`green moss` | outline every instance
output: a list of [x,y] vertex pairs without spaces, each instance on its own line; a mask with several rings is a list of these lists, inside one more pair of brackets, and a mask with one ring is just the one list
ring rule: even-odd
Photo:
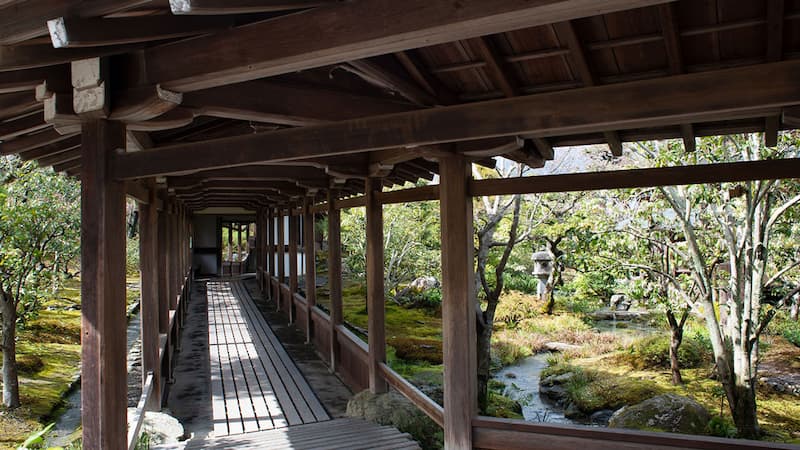
[[395,355],[399,358],[411,361],[426,361],[432,364],[442,364],[442,344],[441,340],[403,337],[395,337],[387,341],[387,344],[395,349]]

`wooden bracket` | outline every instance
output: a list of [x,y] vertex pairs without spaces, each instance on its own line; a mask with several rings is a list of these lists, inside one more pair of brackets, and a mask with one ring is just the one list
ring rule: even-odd
[[73,108],[78,115],[95,118],[108,118],[110,111],[110,104],[108,62],[106,58],[95,57],[72,62]]

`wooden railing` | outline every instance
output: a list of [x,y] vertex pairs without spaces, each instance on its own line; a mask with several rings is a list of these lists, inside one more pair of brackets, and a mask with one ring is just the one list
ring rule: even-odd
[[575,426],[533,423],[519,420],[486,417],[480,416],[473,420],[473,443],[476,448],[485,449],[524,450],[548,450],[590,448],[594,450],[640,449],[657,450],[695,449],[714,450],[740,450],[797,449],[797,446],[745,440],[737,440],[703,436],[638,431],[619,429],[604,429]]
[[[170,382],[173,378],[173,372],[175,365],[175,353],[179,348],[181,331],[185,322],[185,317],[188,310],[189,297],[191,293],[191,284],[193,280],[191,270],[188,270],[183,279],[180,294],[178,295],[176,308],[169,311],[168,332],[159,335],[159,363],[162,370],[161,377]],[[147,371],[141,395],[134,414],[128,425],[128,450],[133,450],[138,442],[145,414],[148,410],[161,408],[164,392],[160,389],[156,391],[156,381],[153,371]],[[163,379],[160,386],[164,386]]]
[[394,371],[386,363],[380,363],[379,367],[382,376],[387,382],[391,386],[399,392],[441,427],[444,427],[444,412],[443,407],[434,401],[407,380]]
[[153,372],[148,372],[145,380],[144,387],[132,419],[129,424],[128,437],[128,450],[134,450],[138,442],[147,407],[150,402],[150,398],[153,393],[155,382]]

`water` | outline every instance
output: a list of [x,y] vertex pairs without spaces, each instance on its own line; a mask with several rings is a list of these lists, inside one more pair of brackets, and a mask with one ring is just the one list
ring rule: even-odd
[[565,424],[574,424],[574,421],[565,417],[562,408],[551,404],[546,398],[542,398],[539,391],[539,383],[542,370],[547,367],[547,354],[538,354],[522,360],[518,363],[504,368],[496,373],[495,379],[501,381],[507,385],[505,395],[521,403],[523,416],[526,421]]

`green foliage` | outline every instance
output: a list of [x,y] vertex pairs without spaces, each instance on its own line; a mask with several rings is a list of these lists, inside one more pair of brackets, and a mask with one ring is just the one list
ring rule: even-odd
[[501,323],[513,327],[525,320],[539,315],[541,309],[541,305],[534,296],[517,291],[507,291],[501,295],[495,314],[495,323]]
[[718,437],[729,438],[736,438],[737,430],[735,426],[729,418],[720,416],[713,416],[709,421],[707,425],[707,431],[709,435]]
[[23,322],[40,310],[42,296],[55,290],[79,253],[80,213],[79,200],[80,192],[78,182],[49,170],[39,169],[34,162],[23,162],[15,157],[1,157],[0,162],[0,288],[14,299],[20,323]]
[[139,261],[139,236],[132,238],[128,238],[126,242],[126,273],[129,275],[138,275],[140,270]]
[[614,292],[616,281],[612,273],[605,271],[590,271],[586,272],[578,272],[572,279],[565,288],[565,291],[573,293],[571,297],[577,302],[583,301],[600,302],[604,300],[609,299]]
[[433,288],[422,291],[411,289],[404,295],[400,295],[395,298],[402,306],[409,308],[420,308],[425,309],[435,314],[440,315],[440,312],[442,300],[442,293],[440,288]]
[[787,317],[777,316],[769,326],[769,331],[773,334],[782,336],[797,347],[800,347],[800,322],[791,320]]
[[508,270],[504,277],[504,290],[509,291],[517,291],[525,294],[534,295],[537,293],[539,279],[527,273],[519,271]]
[[[669,350],[670,346],[670,337],[665,335],[653,335],[639,341],[631,347],[627,353],[623,353],[622,359],[636,369],[662,368],[666,369],[670,368]],[[681,368],[695,368],[708,366],[712,359],[711,343],[696,334],[684,338],[678,352],[678,357]]]
[[17,450],[29,450],[38,449],[43,447],[45,443],[45,437],[55,425],[55,423],[51,423],[44,428],[30,435]]

